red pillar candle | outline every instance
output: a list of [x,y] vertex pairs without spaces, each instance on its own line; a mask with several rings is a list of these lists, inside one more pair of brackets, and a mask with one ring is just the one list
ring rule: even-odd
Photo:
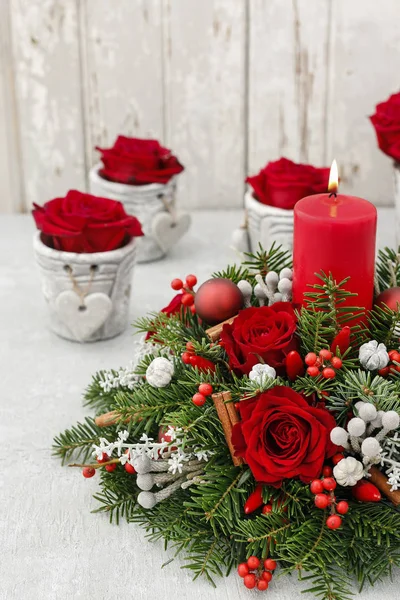
[[[320,272],[331,273],[337,282],[349,276],[350,278],[345,288],[359,296],[349,298],[348,305],[363,307],[367,310],[371,309],[373,300],[377,214],[375,206],[365,199],[341,194],[327,193],[305,197],[296,204],[294,211],[294,247],[293,252],[294,266],[293,299],[294,303],[303,305],[305,301],[304,293],[311,291],[310,284],[322,283],[315,274]],[[330,190],[337,190],[337,184],[330,182]]]

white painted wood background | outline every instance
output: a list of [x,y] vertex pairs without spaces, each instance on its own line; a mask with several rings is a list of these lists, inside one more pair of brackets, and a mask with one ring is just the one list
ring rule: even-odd
[[377,204],[391,204],[393,199],[391,161],[377,149],[373,129],[366,117],[373,112],[375,104],[399,89],[400,39],[399,0],[183,0],[0,0],[0,212],[22,212],[72,188],[86,189],[88,168],[96,161],[95,144],[111,144],[118,133],[141,136],[154,135],[174,150],[187,168],[181,180],[180,202],[191,208],[204,207],[233,208],[242,206],[245,175],[282,156],[321,165],[329,164],[335,156],[341,165],[342,190],[369,198]]

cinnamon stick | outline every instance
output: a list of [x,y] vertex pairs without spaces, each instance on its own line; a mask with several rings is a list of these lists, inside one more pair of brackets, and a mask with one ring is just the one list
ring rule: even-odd
[[217,413],[222,425],[226,440],[232,459],[234,465],[239,466],[243,464],[243,459],[239,457],[235,456],[235,452],[234,447],[231,440],[232,434],[232,430],[233,426],[230,419],[227,407],[224,400],[224,394],[228,394],[230,397],[230,392],[225,392],[223,393],[216,393],[212,395],[212,397]]
[[232,397],[230,392],[226,391],[222,393],[223,398],[229,417],[232,427],[237,423],[238,423],[240,419],[237,411],[236,410],[234,403],[232,401]]
[[221,333],[224,325],[226,324],[230,324],[235,320],[236,316],[234,316],[206,330],[206,332],[211,341],[214,342],[218,341],[220,338]]
[[400,503],[400,490],[392,491],[390,489],[390,484],[388,484],[388,479],[385,474],[380,471],[376,466],[372,466],[369,472],[371,476],[368,480],[372,483],[397,507]]

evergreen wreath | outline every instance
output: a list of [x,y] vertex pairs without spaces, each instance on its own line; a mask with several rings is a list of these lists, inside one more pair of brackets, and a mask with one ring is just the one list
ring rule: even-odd
[[[267,589],[276,568],[282,573],[294,572],[309,583],[307,591],[325,600],[347,600],[352,597],[354,580],[362,588],[391,575],[392,569],[400,564],[400,452],[399,422],[400,406],[400,313],[381,303],[363,318],[363,309],[348,305],[357,299],[348,291],[351,281],[336,282],[331,274],[320,273],[320,283],[309,290],[307,305],[295,311],[290,302],[291,256],[276,246],[247,255],[241,266],[231,266],[195,291],[196,277],[172,281],[172,287],[180,292],[168,308],[140,320],[136,326],[147,338],[137,349],[135,361],[123,369],[97,372],[83,397],[86,405],[96,414],[54,438],[54,453],[65,463],[73,460],[87,478],[99,471],[101,491],[94,496],[100,505],[95,512],[105,512],[116,524],[122,518],[145,527],[149,541],[162,539],[183,556],[194,577],[205,576],[214,586],[216,577],[237,569],[247,588]],[[214,291],[215,285],[234,285],[232,308],[240,289],[245,308],[220,326],[221,312],[209,302],[201,306],[199,293],[206,284]],[[399,252],[385,249],[378,254],[376,292],[400,285]],[[214,311],[216,317],[207,322],[199,316]]]

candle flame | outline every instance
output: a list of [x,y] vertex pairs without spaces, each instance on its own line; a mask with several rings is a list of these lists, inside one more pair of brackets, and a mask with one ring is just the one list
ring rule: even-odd
[[328,192],[335,194],[337,193],[338,189],[339,178],[338,175],[338,169],[336,160],[333,160],[331,167],[330,172],[328,187]]

